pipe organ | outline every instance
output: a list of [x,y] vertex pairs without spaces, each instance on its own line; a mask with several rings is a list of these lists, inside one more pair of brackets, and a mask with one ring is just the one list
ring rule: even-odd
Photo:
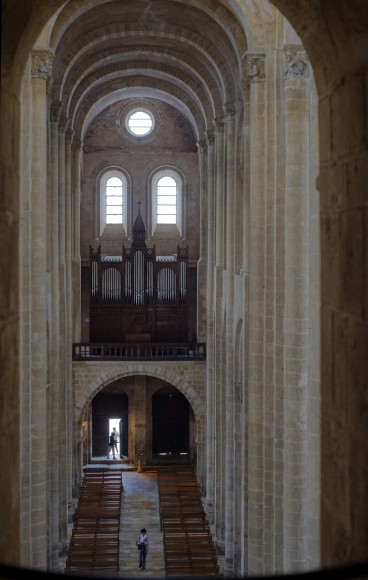
[[155,247],[147,248],[144,241],[137,242],[137,231],[131,248],[123,247],[122,256],[101,256],[101,245],[96,251],[90,246],[90,342],[188,342],[188,333],[187,274],[188,270],[188,248],[177,248],[177,254],[170,256],[156,256]]

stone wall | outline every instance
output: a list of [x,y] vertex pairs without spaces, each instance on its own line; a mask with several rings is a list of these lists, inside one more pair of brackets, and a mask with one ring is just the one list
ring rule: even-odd
[[[235,61],[227,47],[216,71],[215,107],[207,125],[197,116],[201,142],[200,209],[200,338],[207,338],[206,394],[184,387],[203,417],[206,398],[206,452],[206,489],[219,545],[226,551],[226,574],[289,570],[361,559],[367,554],[368,441],[367,436],[367,250],[367,92],[368,16],[366,3],[359,0],[344,1],[274,0],[270,3],[233,2],[229,11],[223,3],[217,15],[235,45],[240,32],[230,14],[237,14],[248,36],[239,57],[251,58],[247,80],[236,78]],[[56,568],[56,530],[61,522],[60,542],[65,534],[65,498],[70,497],[71,458],[77,471],[80,467],[76,435],[73,458],[68,440],[72,433],[73,404],[70,371],[65,366],[72,341],[80,338],[79,284],[80,268],[80,132],[74,135],[72,150],[63,147],[65,126],[51,115],[44,69],[31,66],[30,56],[45,23],[64,4],[62,0],[23,0],[21,19],[10,0],[3,0],[1,143],[1,207],[0,211],[1,253],[1,365],[2,371],[0,456],[5,467],[0,476],[1,561],[40,568]],[[309,231],[295,201],[306,203],[296,183],[298,150],[294,104],[302,104],[304,130],[317,134],[313,87],[307,96],[306,79],[286,79],[284,47],[303,44],[316,80],[319,102],[321,245],[318,241],[318,194],[314,191],[317,162],[310,160]],[[77,364],[76,369],[76,434],[86,406],[95,392],[124,371],[107,364],[102,375],[91,376],[97,367]],[[73,252],[59,270],[50,267],[56,223],[49,221],[58,190],[65,193],[74,222],[63,226],[63,198],[61,202],[60,235],[73,239]],[[185,366],[176,371],[150,364],[150,372],[179,387],[187,384]],[[244,102],[232,104],[231,74],[221,77],[222,65],[228,56],[236,82],[244,91]],[[45,433],[62,418],[59,445],[45,445]],[[279,7],[301,37],[287,35],[280,15],[274,18],[272,4]],[[182,54],[193,49],[195,34],[189,31],[181,37]],[[56,147],[68,170],[56,181]],[[61,330],[60,373],[51,355]],[[308,242],[308,265],[293,243]],[[321,352],[321,418],[319,414],[319,357]],[[181,95],[186,84],[178,76],[175,95]],[[234,542],[241,537],[240,556],[234,561]],[[31,252],[36,252],[42,268],[33,268]],[[204,386],[203,368],[192,384]],[[232,243],[236,254],[224,254],[225,243]],[[297,323],[302,308],[308,308],[308,320],[302,315],[300,328]],[[322,303],[320,349],[318,303]],[[318,255],[321,259],[321,292],[318,283]],[[71,265],[75,284],[72,301],[70,279]],[[300,287],[292,275],[300,267]],[[64,331],[65,312],[72,312],[73,325],[68,317]],[[301,187],[307,189],[303,164]],[[148,87],[156,86],[162,69]],[[41,48],[50,48],[45,34]],[[127,364],[133,377],[138,367]],[[318,474],[321,442],[321,480]],[[146,374],[149,367],[142,363],[141,373]],[[237,477],[226,472],[235,466]],[[293,236],[300,226],[303,237]],[[292,162],[284,173],[286,157]],[[308,299],[302,294],[308,282]],[[60,326],[54,313],[64,318]],[[308,99],[310,124],[306,123]],[[321,517],[317,501],[321,493]],[[317,155],[314,137],[311,150]],[[166,2],[166,9],[179,4]]]
[[82,463],[82,449],[80,435],[83,430],[83,423],[89,406],[94,396],[103,388],[117,381],[129,378],[129,391],[132,403],[130,407],[130,425],[129,430],[131,441],[129,447],[129,461],[137,465],[140,454],[144,452],[144,459],[150,455],[148,444],[147,434],[150,430],[146,424],[148,417],[146,410],[147,398],[155,387],[151,384],[153,379],[159,380],[160,384],[168,384],[174,386],[187,398],[194,414],[196,425],[196,437],[197,475],[203,489],[204,480],[205,454],[205,362],[186,362],[182,363],[166,362],[97,363],[91,362],[74,362],[73,367],[73,376],[75,407],[74,414],[76,471],[74,475],[78,483],[80,475],[78,468]]

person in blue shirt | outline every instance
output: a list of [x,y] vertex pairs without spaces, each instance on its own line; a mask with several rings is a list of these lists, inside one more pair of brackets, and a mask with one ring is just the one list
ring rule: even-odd
[[140,534],[136,540],[136,544],[138,548],[139,570],[144,571],[146,570],[146,561],[148,553],[149,547],[148,539],[146,529],[142,528]]

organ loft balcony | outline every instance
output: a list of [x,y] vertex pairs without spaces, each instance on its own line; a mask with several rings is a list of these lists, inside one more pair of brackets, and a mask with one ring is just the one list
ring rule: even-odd
[[92,361],[96,362],[103,361],[145,361],[149,360],[162,361],[193,361],[197,360],[204,361],[206,358],[206,344],[194,342],[192,343],[123,343],[119,344],[107,343],[73,343],[73,361]]
[[131,246],[127,248],[123,245],[121,255],[115,256],[102,255],[101,246],[96,249],[90,246],[89,263],[82,273],[83,286],[86,290],[84,295],[85,313],[84,319],[88,321],[88,326],[82,335],[89,338],[80,343],[73,343],[73,361],[88,360],[206,360],[206,344],[197,342],[196,324],[197,312],[196,296],[197,294],[196,269],[188,266],[188,246],[181,248],[177,246],[176,254],[156,256],[156,247],[147,247],[145,239],[145,226],[139,212],[133,227],[133,240]]

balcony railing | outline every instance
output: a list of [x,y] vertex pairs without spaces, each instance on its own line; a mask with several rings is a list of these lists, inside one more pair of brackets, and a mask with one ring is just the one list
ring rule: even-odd
[[182,361],[186,360],[190,361],[206,359],[206,343],[145,343],[74,343],[73,346],[73,361],[145,361],[149,360]]

